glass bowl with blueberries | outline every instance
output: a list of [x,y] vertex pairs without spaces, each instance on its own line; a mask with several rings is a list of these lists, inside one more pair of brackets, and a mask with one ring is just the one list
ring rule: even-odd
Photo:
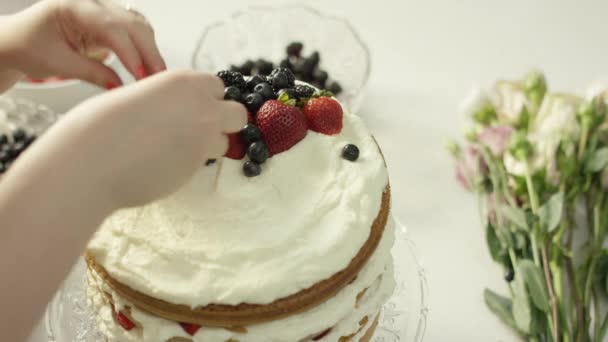
[[[254,83],[267,83],[273,86],[274,96],[278,98],[280,89],[273,85],[273,80],[278,86],[282,84],[284,76],[279,76],[279,80],[274,81],[271,73],[278,68],[287,69],[297,80],[306,82],[317,88],[327,90],[334,94],[348,110],[355,112],[360,106],[370,73],[370,51],[350,23],[346,20],[322,13],[315,9],[300,5],[275,7],[253,7],[236,13],[224,20],[209,26],[204,29],[192,58],[193,69],[209,72],[229,71],[243,76],[247,83],[256,76]],[[245,100],[254,90],[246,87],[240,94],[232,93],[230,97]],[[295,95],[292,89],[286,89],[291,95]]]
[[20,98],[13,98],[5,95],[0,97],[0,177],[8,170],[17,158],[45,131],[57,120],[57,115],[48,107],[36,104],[28,100]]

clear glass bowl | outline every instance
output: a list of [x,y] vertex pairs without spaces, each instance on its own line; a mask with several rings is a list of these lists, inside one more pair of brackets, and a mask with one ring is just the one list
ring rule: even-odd
[[244,11],[237,12],[228,18],[205,28],[199,40],[192,59],[193,68],[200,71],[215,72],[228,68],[232,64],[240,65],[247,59],[265,58],[277,63],[286,56],[285,48],[290,42],[299,41],[304,44],[303,55],[308,55],[314,51],[320,51],[322,68],[328,71],[330,78],[336,80],[341,84],[343,91],[338,97],[347,108],[354,112],[359,108],[370,73],[370,51],[348,20],[325,14],[315,9],[300,5],[276,7],[252,7]]
[[15,98],[4,95],[0,96],[0,134],[9,132],[3,132],[4,130],[11,131],[20,128],[25,130],[30,134],[40,135],[58,119],[58,115],[48,107],[37,104],[29,100],[21,98]]
[[[395,244],[392,249],[395,268],[395,278],[397,286],[394,293],[382,309],[378,327],[372,340],[374,342],[422,342],[426,328],[428,309],[428,289],[424,270],[418,262],[413,242],[408,238],[405,227],[396,221],[396,235]],[[81,259],[74,268],[55,297],[48,306],[44,320],[46,327],[46,336],[33,338],[29,342],[62,342],[66,341],[75,342],[104,342],[104,338],[96,329],[94,316],[87,305],[85,290],[85,263]]]

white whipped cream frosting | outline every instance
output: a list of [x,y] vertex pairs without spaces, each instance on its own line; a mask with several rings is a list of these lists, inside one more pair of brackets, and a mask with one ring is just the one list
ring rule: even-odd
[[[394,223],[391,219],[387,225],[386,230],[377,249],[354,281],[329,300],[307,311],[274,321],[248,326],[246,334],[238,333],[219,328],[203,327],[193,336],[188,335],[177,323],[154,316],[138,309],[123,299],[111,289],[98,276],[89,271],[89,286],[87,290],[89,304],[97,315],[98,326],[110,342],[120,341],[125,342],[164,342],[175,337],[189,338],[194,342],[224,342],[232,338],[242,342],[291,342],[305,340],[331,327],[331,332],[318,341],[338,341],[341,336],[351,335],[359,329],[359,321],[367,315],[370,322],[395,289],[392,258],[390,252],[394,242]],[[141,326],[128,332],[114,322],[111,307],[103,300],[102,291],[111,295],[115,306],[118,311],[130,306],[131,315]],[[363,289],[367,289],[363,297],[357,303],[357,296]]]
[[[262,167],[262,175],[252,178],[245,177],[242,170],[243,160],[222,159],[210,166],[202,167],[187,185],[171,196],[142,208],[123,210],[109,218],[90,242],[88,249],[112,277],[138,291],[169,302],[197,307],[213,303],[235,305],[240,303],[267,304],[305,289],[345,268],[367,240],[371,226],[380,209],[382,194],[388,182],[387,173],[380,151],[360,118],[345,111],[343,130],[339,135],[330,136],[310,131],[304,139],[289,150],[272,157]],[[357,144],[361,155],[355,163],[341,158],[342,148],[349,143]]]

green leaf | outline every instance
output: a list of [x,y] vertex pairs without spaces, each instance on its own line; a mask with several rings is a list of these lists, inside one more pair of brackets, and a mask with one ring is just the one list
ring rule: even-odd
[[503,206],[502,211],[503,215],[511,222],[519,228],[528,231],[529,229],[527,222],[525,213],[522,209],[510,206]]
[[540,207],[538,212],[541,225],[544,228],[548,231],[551,232],[556,229],[559,225],[561,221],[563,210],[564,196],[565,195],[561,192],[555,194],[544,204]]
[[595,151],[586,164],[586,170],[592,173],[598,172],[602,170],[608,166],[608,147],[604,147]]
[[515,280],[513,286],[513,292],[512,313],[518,330],[526,334],[530,334],[531,328],[532,316],[531,307],[528,294],[523,277],[519,271],[516,271]]
[[486,240],[488,248],[493,260],[497,262],[502,262],[502,245],[497,236],[494,226],[488,222],[486,229]]
[[512,304],[511,300],[496,293],[488,289],[484,289],[484,298],[486,306],[507,325],[516,330],[518,329],[514,320],[512,312]]
[[519,272],[516,272],[516,276],[523,277],[533,303],[537,308],[545,312],[549,311],[548,295],[547,294],[544,282],[544,278],[541,269],[530,260],[522,260],[517,266]]

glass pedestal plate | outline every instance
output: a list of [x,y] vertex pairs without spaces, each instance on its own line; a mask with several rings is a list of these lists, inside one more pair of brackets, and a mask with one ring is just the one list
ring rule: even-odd
[[[397,222],[396,229],[396,241],[392,250],[395,266],[395,274],[397,285],[395,292],[383,308],[376,332],[372,342],[419,342],[423,340],[426,327],[427,311],[427,296],[428,292],[424,271],[419,265],[414,249],[414,244],[408,237],[404,226]],[[81,342],[104,342],[104,339],[95,326],[95,321],[87,305],[85,295],[85,268],[84,261],[80,260],[67,278],[63,286],[48,306],[44,320],[48,342],[62,342],[66,341]]]

